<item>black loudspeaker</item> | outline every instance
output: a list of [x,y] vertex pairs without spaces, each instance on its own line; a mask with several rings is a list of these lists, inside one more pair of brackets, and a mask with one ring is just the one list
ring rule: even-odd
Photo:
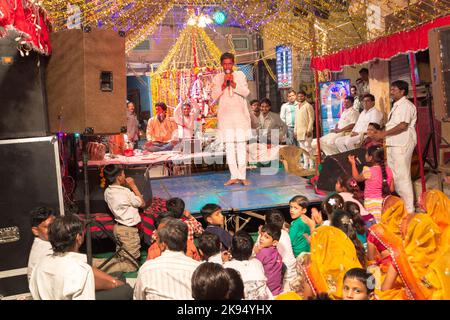
[[45,75],[44,71],[47,63],[47,58],[33,51],[22,57],[17,48],[17,41],[8,37],[0,38],[0,102],[1,106],[0,127],[0,139],[21,138],[40,136],[45,136],[49,130],[48,125],[46,103],[45,87],[44,83]]
[[60,213],[63,209],[63,200],[59,161],[58,141],[52,137],[39,137],[22,139],[0,140],[0,153],[2,157],[2,164],[0,168],[0,174],[2,178],[0,184],[0,296],[9,296],[29,292],[26,272],[29,254],[34,238],[31,231],[30,211],[37,206],[48,206]]
[[326,157],[323,162],[321,171],[319,176],[317,188],[321,190],[328,191],[335,191],[335,185],[338,177],[340,176],[347,175],[352,176],[351,166],[348,160],[348,155],[352,154],[356,156],[356,161],[357,167],[359,172],[361,172],[364,165],[366,165],[365,158],[366,149],[362,148],[358,148],[353,150]]

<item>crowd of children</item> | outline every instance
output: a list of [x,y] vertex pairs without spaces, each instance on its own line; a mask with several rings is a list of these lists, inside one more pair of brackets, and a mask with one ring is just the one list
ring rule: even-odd
[[[147,261],[140,267],[133,293],[133,299],[241,299],[254,300],[277,299],[333,299],[356,300],[385,299],[450,299],[450,275],[446,271],[450,266],[450,200],[440,191],[429,191],[420,199],[424,213],[412,214],[407,212],[403,200],[392,195],[393,181],[391,169],[384,165],[384,154],[382,148],[372,146],[367,149],[366,160],[371,165],[358,172],[354,157],[348,157],[352,167],[352,177],[344,176],[338,178],[335,193],[330,195],[315,209],[303,195],[296,195],[289,202],[290,224],[281,211],[271,210],[265,213],[265,223],[259,227],[256,241],[247,231],[239,230],[234,233],[226,231],[224,215],[217,204],[207,204],[200,210],[206,228],[186,210],[183,199],[173,198],[167,201],[167,212],[161,213],[157,219],[153,242],[148,249]],[[86,264],[86,257],[78,252],[83,238],[83,232],[77,216],[55,218],[53,214],[34,214],[32,232],[37,237],[30,256],[29,273],[30,289],[34,299],[96,299],[95,289],[113,289],[124,286],[123,282]],[[140,220],[137,209],[144,201],[134,182],[126,176],[119,166],[112,165],[104,171],[110,184],[105,193],[105,199],[118,224],[113,231],[134,259],[138,257],[137,226]],[[134,266],[129,256],[120,256],[119,261],[111,262],[127,271]],[[364,182],[364,192],[359,187],[358,182]]]

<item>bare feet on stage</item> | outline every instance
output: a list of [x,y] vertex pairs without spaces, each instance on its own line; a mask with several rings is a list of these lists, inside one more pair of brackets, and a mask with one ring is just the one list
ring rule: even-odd
[[245,179],[244,180],[240,180],[241,184],[245,186],[247,186],[251,185],[251,182],[249,180]]
[[228,186],[234,184],[239,183],[239,180],[237,179],[230,179],[224,183],[224,186]]

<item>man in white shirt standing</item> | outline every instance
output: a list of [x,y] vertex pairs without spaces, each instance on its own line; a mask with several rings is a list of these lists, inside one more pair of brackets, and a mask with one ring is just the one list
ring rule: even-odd
[[31,294],[34,300],[95,300],[95,285],[94,274],[91,266],[87,264],[87,256],[78,252],[84,238],[83,225],[80,219],[75,215],[57,217],[50,225],[48,233],[48,237],[54,252],[54,254],[44,258],[37,264],[32,273],[29,286]]
[[[357,121],[359,116],[359,112],[353,107],[354,97],[350,96],[347,96],[344,101],[345,110],[343,112],[336,126],[327,134],[320,138],[320,145],[321,149],[327,156],[340,153],[335,144],[335,140],[340,137],[343,137],[347,132],[351,132],[355,125]],[[314,139],[312,143],[313,152],[315,152],[317,145],[317,139]]]
[[[137,260],[140,256],[140,239],[137,226],[141,221],[138,208],[145,206],[145,202],[142,194],[141,194],[132,177],[126,177],[122,166],[113,164],[104,167],[104,174],[108,184],[104,194],[105,200],[117,223],[114,227],[114,234],[122,244],[122,247],[126,250]],[[108,272],[122,271],[125,272],[132,272],[137,270],[138,266],[122,249],[119,254],[119,263],[115,261],[104,268]]]
[[192,300],[191,278],[195,270],[201,263],[185,255],[188,235],[188,228],[186,224],[179,219],[169,218],[165,218],[160,223],[165,225],[158,231],[158,245],[161,251],[161,256],[151,260],[146,261],[139,270],[134,292],[134,300]]
[[376,123],[381,126],[383,119],[383,113],[375,108],[375,97],[371,94],[365,94],[362,101],[363,103],[364,109],[359,116],[358,120],[352,130],[351,134],[347,136],[337,138],[335,141],[336,146],[339,152],[345,152],[357,148],[361,145],[363,137],[367,132],[367,130],[369,123]]
[[388,166],[393,170],[395,189],[404,201],[408,212],[415,213],[413,186],[411,178],[411,161],[413,152],[417,142],[415,127],[417,119],[417,111],[415,105],[407,99],[409,88],[408,83],[399,79],[391,84],[391,96],[393,97],[394,103],[388,117],[388,121],[386,124],[386,131],[381,131],[375,134],[377,139],[386,139],[387,155]]
[[289,145],[298,145],[296,140],[294,131],[295,123],[295,115],[298,108],[297,95],[293,89],[288,92],[288,102],[284,103],[281,107],[280,112],[280,116],[281,120],[285,123],[287,127],[287,131],[286,144]]

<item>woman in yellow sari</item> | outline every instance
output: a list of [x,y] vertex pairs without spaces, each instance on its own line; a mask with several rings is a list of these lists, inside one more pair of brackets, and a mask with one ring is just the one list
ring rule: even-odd
[[430,190],[422,195],[420,202],[423,208],[430,216],[433,220],[439,227],[442,233],[441,238],[441,248],[442,252],[446,251],[450,245],[450,199],[442,192],[438,190]]
[[322,226],[313,233],[311,240],[311,252],[308,254],[300,255],[297,260],[297,265],[300,276],[300,285],[298,289],[304,300],[312,296],[316,296],[320,293],[327,293],[333,299],[342,299],[343,295],[343,279],[347,271],[353,268],[361,268],[354,244],[343,231],[335,227],[329,226]]
[[389,252],[384,244],[383,238],[380,236],[387,232],[391,233],[400,239],[402,238],[401,234],[406,230],[406,226],[412,215],[408,215],[404,202],[401,198],[394,196],[389,196],[384,199],[380,224],[372,225],[369,230],[367,239],[368,243],[368,250],[367,254],[369,262],[368,264],[371,265],[378,264],[383,273],[387,272],[388,265],[390,264],[391,258]]
[[388,269],[380,291],[376,291],[377,296],[381,299],[393,300],[420,300],[429,299],[433,294],[433,288],[427,285],[422,280],[427,273],[430,266],[440,255],[440,229],[428,214],[415,214],[409,221],[405,232],[401,232],[401,238],[383,226],[371,230],[376,236],[379,241],[386,247],[390,254],[392,261]]

